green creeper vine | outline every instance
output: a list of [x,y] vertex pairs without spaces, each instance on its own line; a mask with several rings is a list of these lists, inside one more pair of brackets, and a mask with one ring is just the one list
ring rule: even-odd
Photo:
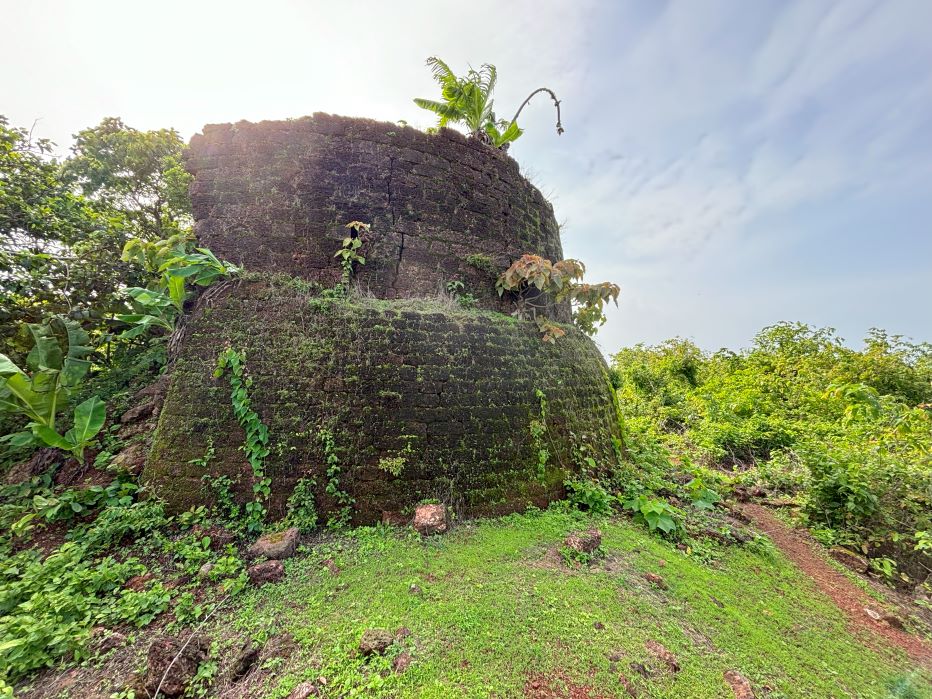
[[266,515],[265,503],[271,494],[271,479],[264,474],[263,462],[270,452],[268,428],[252,408],[249,396],[249,389],[252,385],[252,380],[246,372],[246,357],[245,352],[228,347],[219,354],[214,376],[219,379],[226,370],[230,370],[231,400],[235,416],[247,435],[242,449],[246,454],[253,476],[253,500],[245,505],[247,532],[261,532]]
[[547,423],[548,407],[546,396],[542,390],[536,389],[536,395],[540,404],[540,417],[530,421],[529,427],[532,443],[537,453],[537,462],[536,467],[538,479],[543,481],[549,461],[550,453],[546,446],[544,440],[547,430]]
[[341,505],[337,514],[330,517],[327,523],[328,528],[338,528],[344,526],[349,522],[355,500],[345,491],[340,488],[339,478],[341,473],[341,467],[333,431],[325,426],[318,429],[318,438],[323,447],[325,456],[327,483],[324,491]]

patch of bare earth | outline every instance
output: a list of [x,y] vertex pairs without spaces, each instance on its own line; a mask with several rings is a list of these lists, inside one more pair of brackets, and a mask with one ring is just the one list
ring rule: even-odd
[[854,632],[881,639],[890,645],[903,650],[915,661],[927,667],[932,667],[932,646],[917,637],[871,617],[865,610],[873,606],[874,602],[865,592],[857,587],[843,574],[828,564],[818,551],[817,546],[804,532],[794,530],[782,522],[763,506],[755,504],[748,504],[743,507],[743,513],[760,529],[771,538],[776,546],[795,564],[846,614],[849,626]]
[[562,671],[547,675],[541,674],[534,674],[529,677],[524,687],[524,699],[610,699],[607,695],[599,694],[590,686],[577,684],[568,679]]

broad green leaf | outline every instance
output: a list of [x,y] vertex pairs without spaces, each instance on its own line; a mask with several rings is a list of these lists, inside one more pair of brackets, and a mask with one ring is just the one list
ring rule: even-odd
[[167,295],[159,291],[137,287],[131,287],[126,289],[126,293],[135,301],[140,304],[147,307],[167,308],[172,305],[172,299]]
[[7,443],[14,449],[31,445],[35,443],[35,435],[28,430],[8,434],[0,438],[0,442]]
[[70,452],[74,446],[53,429],[45,425],[34,425],[33,430],[37,437],[43,442],[49,446],[62,449]]
[[75,359],[85,357],[93,353],[94,349],[90,345],[90,338],[86,331],[74,320],[58,317],[51,321],[57,326],[63,327],[67,338],[66,357]]
[[71,441],[76,445],[88,442],[94,438],[103,426],[106,419],[106,405],[98,396],[94,396],[77,405],[74,411],[74,427],[69,432],[72,436]]
[[37,324],[31,323],[26,325],[34,341],[34,345],[27,356],[27,365],[35,371],[49,369],[57,370],[61,368],[63,357],[61,347],[57,338],[54,333],[50,323]]
[[185,281],[183,277],[177,276],[168,277],[168,291],[173,304],[179,311],[183,309],[183,305],[186,297],[185,286]]
[[33,385],[25,374],[20,373],[9,377],[5,380],[3,387],[14,400],[10,401],[4,400],[4,407],[9,408],[10,404],[14,406],[13,411],[22,413],[31,419],[41,423],[49,421],[47,415],[49,400],[49,394],[37,394],[33,389]]
[[200,267],[197,265],[187,265],[189,266],[168,268],[164,270],[166,275],[171,278],[179,277],[184,278],[196,275],[201,271]]
[[71,357],[67,357],[64,361],[60,375],[60,384],[66,387],[75,387],[82,381],[90,369],[92,363],[87,360]]
[[24,373],[17,365],[4,354],[0,353],[0,377],[6,377]]

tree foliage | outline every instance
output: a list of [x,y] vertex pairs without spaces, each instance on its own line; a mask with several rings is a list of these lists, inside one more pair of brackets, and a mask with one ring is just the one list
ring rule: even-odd
[[121,251],[130,239],[137,237],[152,241],[189,235],[191,222],[187,188],[189,177],[181,167],[182,142],[174,130],[143,132],[130,128],[118,119],[105,119],[99,126],[79,132],[72,156],[61,163],[51,156],[53,144],[45,139],[33,140],[27,130],[11,126],[0,116],[0,329],[0,351],[20,359],[29,345],[29,337],[17,329],[56,314],[82,321],[93,335],[106,335],[111,314],[127,310],[123,286],[147,286],[150,271],[131,259],[121,259]]
[[64,163],[63,174],[67,181],[75,185],[83,195],[121,213],[129,224],[133,235],[149,240],[165,238],[188,231],[192,225],[190,199],[188,193],[191,175],[184,170],[182,159],[184,143],[175,129],[140,131],[128,126],[120,118],[106,118],[98,125],[76,133],[71,157]]
[[0,348],[11,354],[21,353],[28,338],[15,336],[15,330],[23,323],[37,323],[48,315],[65,314],[75,318],[87,318],[113,297],[126,271],[117,254],[125,239],[119,216],[96,205],[74,191],[62,177],[60,165],[48,156],[53,145],[47,140],[33,141],[25,129],[8,126],[6,119],[0,117],[0,329]]
[[872,329],[862,350],[851,349],[829,328],[813,328],[800,323],[783,323],[761,330],[749,351],[705,353],[687,340],[672,340],[654,347],[637,346],[619,351],[612,362],[626,429],[635,442],[655,441],[667,448],[673,461],[697,463],[731,476],[737,485],[759,485],[771,492],[795,498],[804,517],[825,542],[850,546],[883,563],[886,571],[903,582],[919,583],[932,573],[932,561],[919,545],[932,527],[932,347]]

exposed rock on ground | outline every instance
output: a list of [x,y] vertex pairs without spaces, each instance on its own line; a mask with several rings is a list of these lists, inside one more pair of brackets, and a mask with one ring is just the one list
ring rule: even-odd
[[252,557],[262,557],[274,560],[281,560],[292,557],[295,553],[300,536],[298,528],[294,527],[282,531],[264,534],[248,548],[248,554]]
[[369,656],[375,654],[382,654],[395,642],[395,636],[389,631],[382,629],[369,629],[364,632],[359,643],[359,651],[364,656]]
[[447,520],[447,510],[445,505],[437,504],[425,504],[416,506],[413,522],[413,527],[422,535],[430,535],[442,533],[446,531],[448,527]]
[[756,699],[750,682],[746,678],[736,671],[729,670],[724,673],[724,678],[731,688],[736,699]]
[[625,690],[628,696],[634,698],[638,697],[638,693],[634,685],[624,674],[620,674],[618,679],[620,684]]
[[879,612],[869,607],[865,607],[864,612],[874,621],[885,624],[890,627],[901,631],[905,631],[905,625],[902,620],[897,615],[887,612]]
[[392,670],[397,673],[402,673],[408,668],[412,661],[412,656],[406,652],[402,652],[392,661]]
[[304,681],[292,690],[287,699],[307,699],[311,697],[321,696],[319,690],[314,681]]
[[156,401],[151,400],[137,405],[124,412],[120,419],[121,424],[127,424],[139,421],[147,417],[153,416],[158,407]]
[[653,640],[649,640],[645,642],[645,646],[648,651],[660,660],[663,661],[669,670],[674,673],[679,671],[680,667],[675,655],[661,644]]
[[181,697],[196,673],[199,665],[207,657],[209,645],[205,638],[195,637],[189,641],[167,638],[159,638],[150,646],[147,656],[147,666],[144,678],[144,687],[149,696],[156,696],[157,690],[167,697]]
[[232,531],[220,525],[205,526],[201,525],[196,525],[192,530],[198,537],[202,538],[206,536],[210,538],[210,548],[215,551],[223,551],[227,545],[236,541],[237,535]]
[[868,573],[870,566],[867,559],[843,547],[835,546],[828,551],[832,558],[853,571],[860,573]]
[[572,681],[561,671],[550,675],[536,674],[530,677],[525,684],[523,692],[525,699],[608,699],[604,695],[597,693],[591,686],[578,684]]
[[244,677],[253,667],[258,659],[261,648],[250,641],[246,641],[243,645],[239,654],[233,665],[232,674],[234,681]]
[[95,627],[91,633],[91,643],[97,652],[103,654],[107,653],[126,644],[127,640],[126,636],[120,632],[109,630],[104,627]]
[[668,585],[662,576],[651,572],[646,572],[643,576],[645,580],[659,588],[663,590],[668,589]]
[[247,570],[248,577],[251,583],[257,586],[261,586],[267,583],[271,583],[278,582],[284,578],[285,572],[283,564],[278,560],[270,560],[250,566]]
[[125,471],[135,476],[140,475],[145,465],[147,450],[146,446],[140,443],[135,443],[130,445],[118,453],[111,461],[111,467],[116,469]]
[[402,514],[402,513],[395,511],[382,511],[382,524],[390,526],[406,526],[411,523],[411,518]]
[[60,452],[52,448],[40,448],[27,460],[16,464],[5,474],[4,479],[5,484],[10,485],[14,485],[25,481],[48,470],[60,457]]
[[602,540],[601,532],[597,529],[593,528],[585,532],[579,533],[572,533],[566,537],[564,542],[567,547],[580,553],[591,554],[595,552],[600,548]]

